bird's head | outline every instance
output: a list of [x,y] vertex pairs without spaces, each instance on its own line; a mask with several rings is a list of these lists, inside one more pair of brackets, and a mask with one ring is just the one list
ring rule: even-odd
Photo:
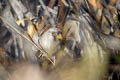
[[52,36],[55,41],[60,40],[62,40],[63,39],[62,34],[62,32],[57,28],[50,28],[48,31],[49,35]]

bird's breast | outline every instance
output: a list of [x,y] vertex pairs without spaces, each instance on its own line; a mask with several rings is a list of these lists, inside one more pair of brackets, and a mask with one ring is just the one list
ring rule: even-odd
[[40,44],[44,50],[48,52],[50,55],[54,53],[56,51],[56,47],[57,45],[55,41],[54,43],[54,40],[50,37],[42,38],[41,36],[40,43]]

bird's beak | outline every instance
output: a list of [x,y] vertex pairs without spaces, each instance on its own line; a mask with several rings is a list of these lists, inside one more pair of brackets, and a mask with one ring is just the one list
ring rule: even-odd
[[61,34],[59,34],[55,37],[58,39],[62,40],[63,38]]

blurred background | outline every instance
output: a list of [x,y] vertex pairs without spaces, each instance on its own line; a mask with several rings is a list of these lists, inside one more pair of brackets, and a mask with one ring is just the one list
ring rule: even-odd
[[0,80],[40,80],[120,80],[120,0],[0,0]]

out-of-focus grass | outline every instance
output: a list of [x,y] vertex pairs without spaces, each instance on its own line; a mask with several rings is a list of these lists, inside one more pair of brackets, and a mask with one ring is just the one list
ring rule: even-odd
[[55,78],[55,80],[102,80],[105,76],[106,71],[107,72],[108,56],[108,51],[106,50],[102,47],[96,42],[93,39],[88,31],[86,29],[85,34],[87,40],[84,41],[85,45],[82,51],[81,50],[82,57],[77,61],[75,61],[68,56],[65,56],[62,60],[61,58],[61,62],[57,65],[56,66],[50,74],[50,78]]

